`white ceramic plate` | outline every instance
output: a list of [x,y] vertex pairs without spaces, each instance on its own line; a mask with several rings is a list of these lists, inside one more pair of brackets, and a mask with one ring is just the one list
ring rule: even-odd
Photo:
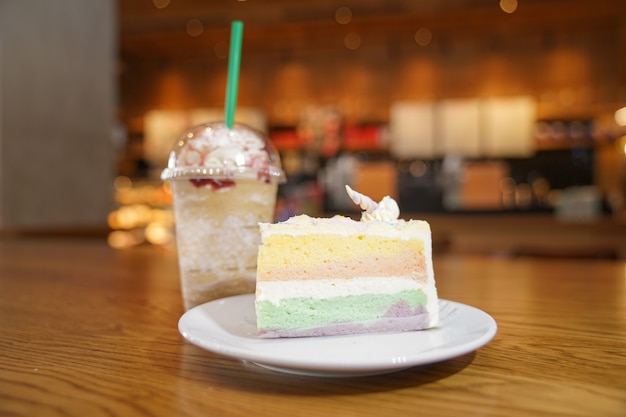
[[497,324],[490,315],[474,307],[450,301],[440,300],[441,316],[439,325],[433,329],[400,333],[351,335],[320,337],[261,339],[257,335],[253,293],[221,299],[198,306],[186,312],[179,320],[178,327],[184,338],[195,345],[221,355],[253,362],[260,366],[282,372],[319,376],[351,376],[381,374],[449,359],[474,351],[489,342],[496,335]]

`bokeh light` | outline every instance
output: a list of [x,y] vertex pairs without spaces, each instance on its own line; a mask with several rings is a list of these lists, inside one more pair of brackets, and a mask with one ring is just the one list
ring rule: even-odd
[[614,118],[615,116],[615,121],[618,125],[622,126],[626,126],[626,107],[623,107],[618,110],[615,113]]
[[169,6],[171,2],[171,0],[152,0],[152,2],[155,8],[161,9],[165,8]]
[[188,35],[194,37],[200,36],[204,31],[204,24],[198,19],[193,18],[195,19],[190,19],[187,23],[186,28]]
[[361,45],[362,41],[361,36],[358,34],[354,32],[349,32],[344,38],[344,44],[347,49],[354,50],[359,49]]
[[429,29],[425,28],[421,28],[416,31],[414,38],[416,43],[421,46],[425,46],[429,45],[432,39],[432,33]]
[[518,5],[518,1],[516,0],[500,0],[499,4],[501,9],[505,12],[510,14],[511,13],[512,13],[517,9]]
[[335,20],[340,24],[347,24],[351,22],[352,18],[352,11],[348,7],[342,6],[337,9],[335,13]]

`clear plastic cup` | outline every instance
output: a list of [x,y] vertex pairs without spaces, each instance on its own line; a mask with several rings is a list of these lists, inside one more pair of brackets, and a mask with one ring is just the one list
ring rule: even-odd
[[212,122],[196,126],[184,132],[169,155],[168,165],[161,175],[162,180],[171,180],[174,202],[176,237],[182,292],[185,309],[223,297],[254,292],[256,281],[256,263],[260,237],[258,222],[273,222],[278,184],[285,179],[278,153],[265,135],[243,124],[235,124],[231,130],[222,122]]

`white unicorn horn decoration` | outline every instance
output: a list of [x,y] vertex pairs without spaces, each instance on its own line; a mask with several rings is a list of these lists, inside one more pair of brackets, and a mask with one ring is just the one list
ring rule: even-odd
[[369,197],[357,192],[352,189],[346,184],[346,190],[351,200],[363,210],[368,213],[373,212],[379,205]]

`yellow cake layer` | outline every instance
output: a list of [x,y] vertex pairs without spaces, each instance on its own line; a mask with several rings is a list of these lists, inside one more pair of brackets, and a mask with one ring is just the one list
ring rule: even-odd
[[407,251],[412,253],[416,256],[423,256],[424,245],[423,241],[418,239],[402,240],[387,237],[362,235],[351,237],[327,234],[323,235],[312,234],[307,236],[273,235],[264,238],[260,251],[259,259],[265,266],[282,265],[290,265],[295,261],[300,265],[305,266],[323,263],[326,259],[341,260],[347,260],[367,256],[374,256],[381,258],[397,256],[398,253]]

